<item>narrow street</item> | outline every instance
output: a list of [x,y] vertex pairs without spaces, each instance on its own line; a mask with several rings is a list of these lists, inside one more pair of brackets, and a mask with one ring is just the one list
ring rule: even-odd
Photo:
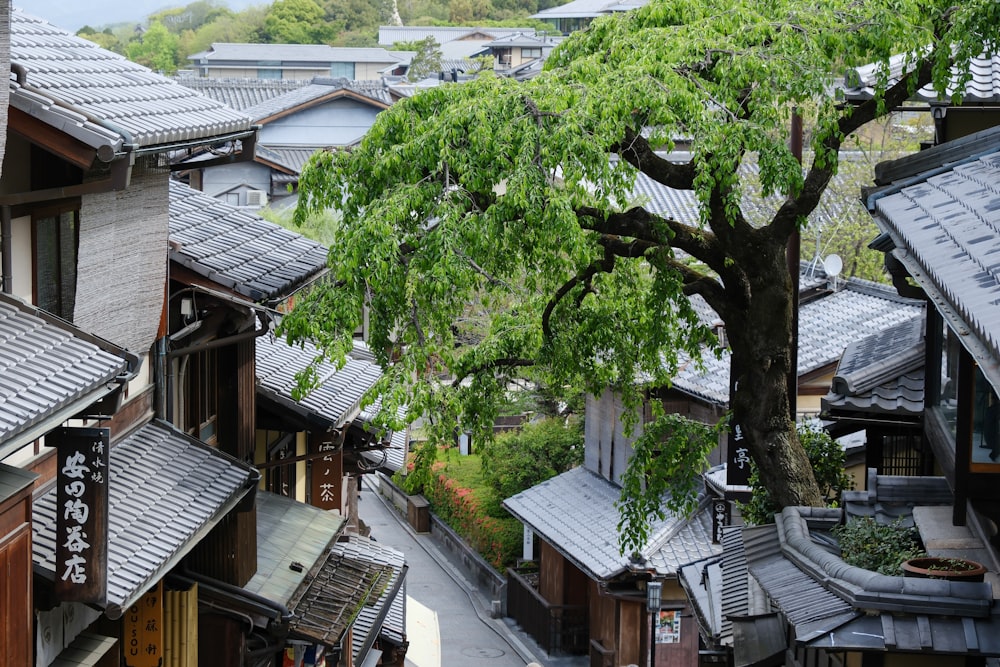
[[[489,603],[476,588],[437,547],[431,536],[415,534],[389,501],[379,494],[366,474],[361,485],[360,517],[371,529],[372,536],[381,543],[403,552],[408,566],[406,581],[407,602],[406,627],[409,644],[406,667],[523,667],[534,660],[540,665],[573,664],[544,659],[544,655],[527,637],[506,620],[490,618]],[[575,664],[585,664],[584,658],[578,658]]]

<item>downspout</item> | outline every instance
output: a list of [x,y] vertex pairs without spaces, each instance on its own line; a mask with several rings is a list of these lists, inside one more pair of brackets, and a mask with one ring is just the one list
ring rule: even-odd
[[2,255],[2,283],[1,287],[3,292],[9,294],[12,292],[12,242],[11,238],[12,232],[11,207],[8,204],[0,207],[0,255]]
[[206,350],[231,345],[260,337],[270,332],[267,321],[261,312],[257,311],[257,315],[258,319],[263,326],[259,329],[209,341],[205,343],[193,345],[177,350],[171,351],[167,353],[168,360]]

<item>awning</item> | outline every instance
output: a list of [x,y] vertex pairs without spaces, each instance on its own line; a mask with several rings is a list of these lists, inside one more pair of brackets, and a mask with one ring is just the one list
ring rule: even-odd
[[100,664],[103,657],[114,647],[118,639],[85,632],[78,635],[68,647],[62,651],[50,665],[50,667],[95,667]]
[[[104,611],[109,618],[116,619],[171,569],[227,514],[255,487],[260,475],[254,468],[176,430],[168,424],[157,421],[145,425],[112,447],[110,453],[110,478],[107,606]],[[36,570],[51,580],[55,578],[56,532],[56,490],[55,486],[35,500],[33,506],[33,558]]]
[[348,629],[355,627],[355,643],[351,648],[355,656],[362,656],[370,649],[402,587],[405,576],[404,556],[365,537],[340,535],[346,522],[340,515],[262,490],[257,496],[258,554],[258,571],[243,588],[250,595],[268,600],[287,609],[288,637],[302,639],[333,648],[339,647]]

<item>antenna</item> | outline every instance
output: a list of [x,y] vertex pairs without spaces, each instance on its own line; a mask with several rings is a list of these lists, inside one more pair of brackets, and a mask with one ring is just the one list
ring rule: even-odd
[[830,281],[832,289],[836,291],[837,285],[837,279],[843,268],[843,262],[840,256],[836,254],[830,254],[823,261],[824,270]]

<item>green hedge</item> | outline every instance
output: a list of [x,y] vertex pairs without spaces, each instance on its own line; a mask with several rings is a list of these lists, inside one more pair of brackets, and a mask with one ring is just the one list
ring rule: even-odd
[[428,500],[435,515],[466,540],[469,546],[500,572],[516,563],[521,551],[523,533],[521,524],[500,507],[499,500],[495,498],[493,490],[485,486],[475,489],[453,477],[449,472],[458,472],[457,477],[469,478],[468,469],[480,467],[478,457],[466,456],[457,470],[451,465],[441,462],[434,464],[431,479],[424,485],[423,494]]

